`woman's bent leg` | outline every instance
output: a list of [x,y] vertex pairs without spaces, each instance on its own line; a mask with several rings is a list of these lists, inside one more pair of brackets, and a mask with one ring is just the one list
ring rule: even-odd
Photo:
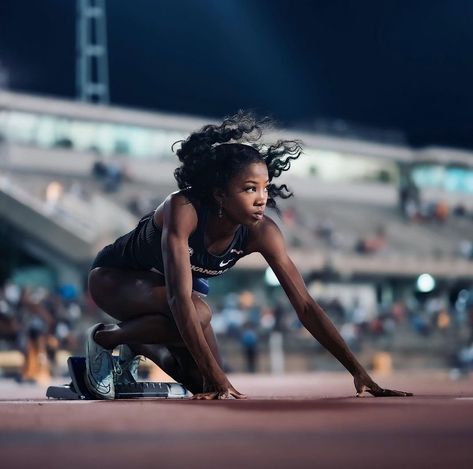
[[95,334],[95,340],[103,347],[111,350],[121,344],[125,344],[129,345],[146,343],[151,344],[177,345],[182,344],[182,338],[174,322],[167,317],[159,314],[148,314],[116,324],[106,326]]
[[[122,343],[130,345],[134,351],[149,358],[175,379],[183,384],[193,393],[202,392],[202,377],[194,360],[183,343],[167,302],[165,286],[162,277],[155,273],[142,271],[130,271],[108,268],[97,268],[92,271],[89,277],[89,288],[94,301],[106,312],[116,319],[123,321],[119,324],[108,326],[96,333],[95,340],[104,347],[111,349]],[[220,357],[214,335],[210,323],[211,312],[208,306],[196,296],[192,297],[199,315],[206,339],[217,361],[221,363]],[[157,347],[151,344],[161,344],[167,346],[169,354],[161,347]]]

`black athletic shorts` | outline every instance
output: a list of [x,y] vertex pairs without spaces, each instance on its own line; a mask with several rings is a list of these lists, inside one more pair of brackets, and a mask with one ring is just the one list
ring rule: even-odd
[[[132,263],[122,255],[117,253],[113,246],[114,245],[107,245],[98,253],[90,269],[91,270],[97,267],[105,267],[121,269],[137,270],[139,269],[134,268]],[[193,292],[194,292],[201,296],[207,296],[209,292],[209,284],[207,279],[193,276]],[[164,274],[155,268],[151,268],[147,270],[160,274],[164,277]]]
[[122,256],[116,253],[113,245],[107,245],[99,252],[94,260],[90,269],[91,270],[97,267],[106,267],[127,269],[131,268],[129,262]]

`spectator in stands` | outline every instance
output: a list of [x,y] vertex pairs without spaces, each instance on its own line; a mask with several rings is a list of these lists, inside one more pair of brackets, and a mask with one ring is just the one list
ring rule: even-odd
[[450,326],[451,321],[450,316],[447,310],[446,309],[442,309],[438,312],[436,322],[437,327],[442,333],[446,333]]
[[21,293],[19,304],[19,308],[23,334],[22,341],[23,345],[22,349],[25,356],[24,366],[22,372],[22,380],[25,381],[47,382],[51,376],[49,359],[48,358],[48,345],[49,331],[53,324],[53,319],[50,313],[42,304],[46,291],[42,289],[33,290],[29,288],[24,288]]
[[379,225],[377,228],[374,236],[370,236],[363,238],[359,240],[356,246],[356,251],[361,254],[373,254],[377,253],[383,249],[386,245],[386,235],[384,226]]
[[241,334],[241,342],[245,359],[246,365],[246,371],[250,373],[255,373],[257,369],[258,341],[259,341],[258,333],[256,325],[250,321],[247,321],[243,326]]
[[47,185],[45,197],[46,201],[46,207],[49,212],[52,213],[56,212],[59,203],[63,196],[64,192],[64,187],[60,182],[56,181],[52,181]]
[[224,301],[224,307],[221,312],[226,324],[227,335],[235,339],[239,340],[242,326],[245,321],[244,312],[240,307],[238,303],[237,295],[232,293],[232,294],[227,295]]
[[46,382],[56,367],[55,354],[58,349],[65,349],[76,354],[79,345],[75,331],[79,320],[83,317],[82,310],[78,302],[77,294],[70,296],[70,288],[61,289],[62,296],[44,288],[20,287],[8,280],[0,290],[0,339],[2,347],[18,349],[24,354],[24,365],[18,376],[21,381]]
[[17,319],[13,305],[9,302],[5,294],[4,289],[0,289],[0,339],[5,341],[15,343],[20,330],[20,326]]
[[464,204],[460,203],[454,206],[453,211],[452,210],[453,215],[460,217],[464,217],[467,216],[468,212],[467,209]]
[[341,243],[339,242],[341,241],[339,233],[335,229],[333,221],[329,219],[325,219],[320,223],[316,225],[315,231],[318,237],[326,241],[329,246],[335,248],[339,248]]
[[412,316],[411,321],[413,328],[419,335],[428,337],[431,333],[432,328],[429,319],[421,312],[417,312]]
[[370,317],[367,308],[357,299],[356,299],[353,306],[352,313],[352,321],[356,326],[361,335],[367,331]]
[[92,173],[95,177],[103,182],[103,190],[106,192],[116,192],[120,187],[124,180],[129,180],[130,176],[126,167],[121,167],[114,163],[105,162],[103,158],[101,157],[94,162],[92,169]]
[[332,317],[339,321],[344,321],[346,318],[347,313],[343,305],[338,298],[332,298],[327,304],[327,309],[330,313]]
[[297,213],[295,208],[293,207],[289,207],[282,211],[281,217],[283,221],[287,226],[292,227],[297,223]]
[[447,220],[449,213],[449,209],[448,205],[445,201],[441,200],[435,204],[435,219],[438,221],[443,223]]
[[399,190],[399,202],[401,210],[403,214],[407,220],[411,221],[415,220],[419,216],[421,200],[420,199],[420,193],[419,189],[413,180],[411,176],[407,174],[401,180],[401,184]]
[[401,301],[397,301],[392,304],[390,314],[396,323],[401,323],[405,321],[407,316],[407,309],[405,304]]

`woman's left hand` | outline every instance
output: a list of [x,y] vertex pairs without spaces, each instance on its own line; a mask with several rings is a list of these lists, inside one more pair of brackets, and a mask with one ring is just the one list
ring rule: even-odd
[[193,395],[192,399],[199,400],[208,400],[235,399],[247,399],[247,396],[241,393],[234,388],[228,380],[224,384],[219,386],[210,384],[204,380],[204,389],[202,393],[198,393]]
[[413,393],[388,389],[384,389],[374,382],[366,372],[361,372],[354,375],[354,384],[357,392],[355,397],[362,397],[363,392],[367,392],[371,394],[376,397],[401,397],[412,396]]

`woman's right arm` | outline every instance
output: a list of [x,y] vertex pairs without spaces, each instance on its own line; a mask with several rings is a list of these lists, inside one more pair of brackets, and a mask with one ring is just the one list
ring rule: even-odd
[[223,371],[218,364],[206,341],[192,297],[192,277],[188,244],[188,238],[197,225],[197,215],[194,207],[185,197],[179,194],[173,194],[164,202],[163,221],[162,247],[168,302],[176,324],[184,342],[195,361],[204,379],[204,392],[203,397],[208,394],[208,398],[224,398],[234,394],[234,390]]

